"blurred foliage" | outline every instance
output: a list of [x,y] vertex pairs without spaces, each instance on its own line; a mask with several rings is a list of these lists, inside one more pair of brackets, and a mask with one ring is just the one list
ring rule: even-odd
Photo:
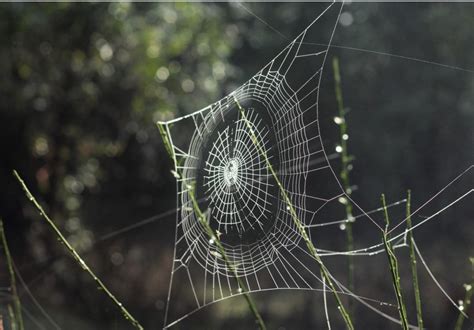
[[[5,76],[0,82],[0,88],[3,101],[0,107],[2,130],[2,151],[9,156],[2,159],[2,182],[7,183],[2,198],[2,214],[13,221],[21,221],[16,214],[22,202],[8,200],[8,191],[19,192],[10,178],[12,168],[17,168],[27,176],[44,199],[54,219],[67,231],[70,242],[81,251],[89,251],[93,246],[95,233],[112,229],[129,222],[135,208],[142,209],[155,203],[160,188],[168,191],[167,161],[153,122],[188,112],[217,98],[220,92],[217,84],[232,75],[233,69],[227,60],[238,40],[235,26],[225,23],[226,7],[216,5],[156,4],[132,4],[128,3],[88,4],[82,3],[38,4],[11,3],[0,6],[0,36],[3,46],[0,55],[0,67]],[[39,223],[23,224],[15,233],[26,240],[20,240],[17,248],[30,251],[36,262],[51,262],[51,255],[61,254],[61,247],[51,243],[50,235]],[[65,273],[66,262],[53,259],[53,268],[65,286],[70,286],[78,275]],[[121,264],[126,257],[116,250],[112,262]],[[64,301],[70,293],[56,294],[56,302]],[[154,212],[169,208],[169,203],[155,206]],[[136,277],[145,276],[142,269],[135,267]],[[162,198],[175,201],[173,195]]]
[[[87,195],[101,190],[101,182],[125,179],[130,182],[154,184],[159,180],[159,158],[154,121],[181,114],[194,108],[196,104],[205,104],[217,97],[217,83],[232,71],[226,60],[237,38],[235,31],[230,26],[222,36],[223,20],[223,9],[216,6],[175,4],[147,4],[133,5],[125,3],[99,4],[18,4],[2,4],[0,21],[3,44],[11,45],[1,51],[0,64],[5,76],[0,83],[4,101],[0,110],[5,122],[24,146],[14,145],[3,139],[8,149],[15,151],[27,173],[34,171],[39,190],[45,197],[47,204],[54,209],[54,218],[65,219],[65,225],[71,233],[80,232],[82,201]],[[116,159],[134,158],[137,164],[128,166]],[[87,240],[82,237],[76,240],[87,247]],[[182,96],[193,92],[192,98]],[[5,138],[12,135],[4,131]]]

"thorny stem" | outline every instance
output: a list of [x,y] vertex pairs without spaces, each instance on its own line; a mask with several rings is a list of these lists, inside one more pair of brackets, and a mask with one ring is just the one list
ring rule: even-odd
[[412,227],[411,212],[411,191],[408,189],[407,196],[406,212],[407,224],[408,242],[410,253],[410,260],[414,291],[416,308],[417,314],[417,321],[419,329],[423,329],[423,324],[422,309],[420,292],[418,276],[417,268],[417,264]]
[[[193,209],[197,216],[198,220],[205,230],[210,239],[215,243],[220,255],[233,274],[239,286],[239,290],[243,295],[251,312],[254,316],[256,322],[261,330],[265,330],[266,326],[259,312],[255,303],[250,294],[248,289],[237,272],[237,271],[232,263],[229,259],[223,246],[219,239],[219,235],[216,235],[210,226],[207,218],[200,208],[194,192],[194,186],[190,185],[188,188],[190,197],[193,205]],[[173,147],[169,138],[169,133],[164,124],[158,123],[157,125],[161,135],[167,151],[175,166],[177,166],[177,161],[176,156],[173,150]],[[180,173],[172,171],[174,176],[178,179],[180,177]]]
[[471,257],[470,260],[472,267],[472,279],[470,283],[468,284],[464,284],[464,287],[466,291],[465,296],[460,309],[460,312],[457,319],[454,330],[461,330],[464,322],[464,319],[467,317],[463,314],[466,313],[469,308],[471,304],[471,300],[474,293],[474,257]]
[[386,204],[385,196],[386,195],[382,194],[381,198],[384,211],[384,216],[386,224],[385,230],[383,233],[383,241],[385,250],[387,255],[392,278],[393,286],[395,291],[400,318],[401,323],[403,330],[408,330],[409,328],[406,309],[403,299],[400,282],[400,278],[397,259],[393,251],[393,248],[388,236],[388,230],[390,223],[388,212]]
[[305,242],[310,253],[318,263],[320,267],[324,277],[328,284],[336,300],[340,312],[348,329],[354,330],[351,318],[344,307],[330,275],[328,270],[322,261],[317,251],[307,233],[302,222],[299,218],[291,200],[271,164],[265,151],[261,146],[256,136],[253,128],[247,118],[244,110],[236,98],[234,96],[234,99],[239,109],[241,115],[250,133],[253,142],[264,159],[267,167],[270,171],[280,191],[280,193],[300,234]]
[[[341,169],[340,176],[345,193],[349,196],[351,195],[351,190],[349,176],[350,157],[348,156],[347,137],[347,126],[345,118],[345,111],[343,101],[339,63],[338,57],[333,57],[333,66],[336,98],[338,107],[338,115],[336,124],[339,125],[341,154]],[[346,232],[347,250],[350,251],[354,250],[352,226],[353,218],[352,211],[352,204],[347,200],[345,204],[345,209],[347,221],[345,230]],[[354,257],[350,254],[348,257],[348,286],[350,291],[354,292]]]
[[25,193],[27,197],[39,211],[41,216],[47,221],[48,225],[52,228],[56,235],[58,239],[66,248],[75,260],[86,273],[88,273],[97,284],[101,290],[103,290],[106,294],[120,310],[126,320],[128,320],[134,327],[138,329],[143,330],[143,326],[135,319],[123,305],[109,290],[105,285],[96,275],[80,256],[77,252],[67,240],[55,224],[51,219],[45,212],[43,208],[37,201],[31,193],[23,180],[18,173],[14,169],[13,173],[16,178],[20,184]]
[[3,221],[0,217],[0,234],[1,244],[3,245],[6,258],[6,261],[10,278],[10,288],[12,293],[14,310],[13,309],[11,314],[12,322],[18,330],[24,330],[23,318],[22,315],[21,304],[18,293],[17,289],[15,273],[13,268],[13,264],[4,229]]

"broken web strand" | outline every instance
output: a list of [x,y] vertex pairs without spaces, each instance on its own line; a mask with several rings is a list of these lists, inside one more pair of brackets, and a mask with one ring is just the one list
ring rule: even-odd
[[[39,302],[33,294],[29,288],[27,283],[24,280],[18,268],[13,260],[12,261],[12,265],[19,282],[23,288],[23,292],[27,294],[33,303],[39,311],[48,321],[52,327],[53,328],[57,330],[61,330],[61,328],[46,311]],[[39,328],[44,329],[41,325]],[[31,315],[29,315],[30,317],[31,319]]]
[[473,296],[474,290],[474,257],[470,257],[470,261],[472,269],[472,278],[470,283],[466,284],[464,284],[464,287],[466,291],[465,295],[464,300],[462,300],[459,307],[461,311],[460,312],[457,319],[454,330],[461,330],[465,319],[467,317],[463,312],[468,310],[471,304],[471,300]]
[[388,212],[386,205],[385,195],[382,194],[381,198],[384,209],[384,216],[386,224],[385,230],[383,234],[383,240],[384,246],[388,259],[393,285],[395,292],[397,300],[398,308],[403,329],[408,330],[409,328],[407,317],[406,307],[403,298],[400,281],[400,277],[397,258],[396,257],[393,250],[392,243],[389,241],[388,230],[390,223]]
[[[232,272],[239,286],[238,290],[244,297],[251,312],[254,316],[256,322],[261,330],[265,330],[266,326],[257,308],[256,304],[253,300],[246,285],[242,280],[236,270],[233,264],[228,257],[218,235],[214,231],[209,224],[208,218],[201,210],[195,195],[194,183],[188,186],[189,195],[192,202],[194,212],[195,212],[200,223],[204,228],[208,236],[210,241],[214,242],[219,251],[220,255],[224,260],[228,267]],[[178,164],[172,143],[170,139],[170,132],[167,124],[158,122],[157,125],[164,142],[167,151],[175,166],[175,168],[172,172],[176,179],[180,179],[181,177],[180,173],[178,173]],[[166,326],[168,312],[166,309],[165,323],[164,325]],[[170,292],[168,295],[168,303],[170,298]],[[170,291],[172,286],[170,283]]]
[[[362,255],[375,255],[384,252],[383,242],[381,242],[368,247],[356,249],[352,251],[327,251],[326,256],[349,255],[347,254]],[[411,231],[412,231],[430,221],[463,200],[474,192],[474,188],[470,190],[430,215],[425,218],[411,227]],[[467,170],[464,171],[444,187],[424,204],[416,210],[411,213],[412,216],[419,212],[422,208],[432,201],[437,196],[438,196],[456,181],[458,180],[470,170],[474,167],[470,166]],[[390,237],[387,242],[402,242],[407,233],[406,230],[400,233]],[[393,228],[386,233],[391,236]],[[404,243],[399,246],[406,246]],[[416,242],[415,245],[415,250],[417,249]],[[406,219],[401,222],[405,223]],[[398,243],[395,247],[399,247]],[[363,215],[367,214],[366,211]],[[397,228],[400,225],[396,225]],[[418,252],[416,253],[420,256]],[[379,210],[377,209],[373,211]]]
[[328,330],[331,330],[331,325],[329,316],[327,300],[326,295],[326,283],[325,278],[323,275],[322,270],[319,272],[323,282],[322,284],[323,290],[323,296],[324,312],[327,324],[327,326]]
[[318,263],[325,280],[326,280],[336,300],[340,312],[348,328],[352,330],[354,329],[351,318],[344,307],[335,287],[328,270],[325,266],[312,242],[309,237],[301,220],[299,219],[293,204],[290,199],[277,174],[273,168],[264,149],[262,148],[251,124],[247,118],[244,110],[235,96],[234,100],[245,123],[249,131],[254,144],[264,159],[267,167],[270,171],[277,185],[286,205],[297,228],[299,233],[305,242],[310,253]]
[[99,287],[113,302],[120,310],[123,316],[131,325],[140,330],[144,329],[142,325],[136,320],[124,306],[111,292],[102,281],[85,262],[65,237],[59,229],[37,201],[28,188],[25,183],[16,170],[14,170],[13,173],[17,180],[19,182],[27,197],[40,213],[41,217],[43,217],[55,233],[58,239],[66,248],[71,255],[83,270],[90,275]]
[[3,221],[0,217],[0,235],[1,243],[4,249],[5,256],[10,279],[10,290],[12,294],[13,300],[13,304],[14,308],[12,309],[11,318],[11,325],[20,330],[24,330],[24,326],[22,314],[22,308],[17,289],[16,280],[15,274],[13,266],[13,262],[8,245],[3,224]]
[[412,191],[408,190],[407,195],[406,212],[407,222],[407,226],[408,244],[410,256],[410,261],[412,276],[415,301],[417,316],[417,323],[419,328],[423,330],[423,321],[421,300],[417,267],[416,252],[415,252],[413,232],[411,229],[412,228],[411,209],[411,192]]
[[441,285],[437,279],[432,272],[427,263],[424,259],[415,241],[414,244],[415,250],[419,258],[428,274],[444,296],[448,299],[448,300],[464,317],[468,318],[468,317],[463,310],[463,309],[458,306],[454,301],[447,293],[446,291]]

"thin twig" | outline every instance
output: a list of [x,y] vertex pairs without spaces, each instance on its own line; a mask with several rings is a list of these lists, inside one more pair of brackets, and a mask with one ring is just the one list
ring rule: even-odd
[[17,289],[16,280],[12,259],[5,233],[3,221],[0,217],[0,230],[1,242],[4,248],[6,258],[7,266],[10,278],[10,288],[12,293],[14,310],[12,323],[14,323],[19,330],[24,330],[24,325],[23,321],[21,304],[18,293]]
[[417,268],[417,263],[415,250],[413,233],[412,229],[411,212],[411,192],[412,191],[408,190],[407,195],[406,214],[407,222],[407,226],[408,242],[410,253],[410,260],[414,291],[416,308],[417,314],[417,321],[419,329],[423,329],[423,321],[422,312],[421,297],[420,292],[418,275]]
[[322,261],[317,251],[308,235],[302,222],[299,218],[291,200],[272,165],[269,160],[268,156],[260,144],[252,126],[246,116],[244,110],[236,98],[234,96],[234,99],[239,109],[241,115],[249,131],[254,144],[265,161],[267,167],[270,171],[280,191],[280,193],[295,224],[299,233],[305,242],[310,253],[318,263],[320,267],[324,277],[328,284],[336,300],[340,312],[347,327],[352,330],[354,329],[351,318],[344,307],[335,287],[328,270]]
[[397,259],[393,251],[392,245],[390,242],[388,235],[388,230],[390,223],[388,212],[386,204],[385,196],[386,195],[382,194],[381,198],[384,209],[384,214],[386,225],[385,230],[383,233],[383,240],[385,251],[387,255],[394,289],[396,296],[400,317],[401,325],[404,330],[408,330],[409,326],[407,316],[406,307],[404,303],[400,282],[400,278]]
[[97,284],[101,290],[105,292],[106,294],[120,310],[125,319],[129,321],[135,328],[139,329],[143,329],[143,327],[128,311],[123,305],[109,290],[105,285],[97,276],[85,262],[64,236],[55,224],[51,219],[46,213],[41,205],[37,201],[31,193],[23,180],[18,173],[14,169],[13,173],[16,178],[25,192],[27,197],[39,211],[41,216],[45,219],[48,224],[53,230],[55,234],[59,240],[66,248],[75,260],[86,273],[88,273]]

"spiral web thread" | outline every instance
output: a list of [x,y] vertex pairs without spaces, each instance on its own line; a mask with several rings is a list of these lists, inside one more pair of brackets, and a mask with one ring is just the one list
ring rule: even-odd
[[[331,2],[316,19],[277,56],[253,77],[232,93],[212,105],[186,116],[158,123],[164,127],[174,161],[177,185],[178,207],[174,260],[165,315],[164,328],[171,327],[203,307],[243,293],[235,278],[236,273],[246,284],[249,292],[283,289],[315,290],[324,292],[325,311],[327,285],[321,278],[313,256],[309,254],[293,222],[287,205],[281,200],[279,192],[262,156],[251,139],[254,134],[278,175],[311,239],[315,231],[323,227],[340,226],[363,217],[381,230],[380,226],[370,215],[383,209],[365,212],[349,197],[338,182],[322,143],[318,119],[318,95],[322,70],[341,7]],[[206,211],[209,222],[225,249],[227,257],[236,268],[231,271],[196,217],[189,194],[194,183],[200,208]],[[349,296],[390,321],[400,322],[375,306],[389,306],[396,314],[396,305],[356,295],[332,276],[338,291]],[[361,213],[351,219],[328,221],[322,215],[325,209],[349,199]],[[368,247],[352,251],[317,250],[320,257],[353,255],[372,256],[384,251],[382,242]],[[306,40],[321,26],[332,27],[325,46],[319,46]],[[171,316],[170,309],[177,298],[191,294],[193,302],[176,311],[176,316]],[[406,231],[399,230],[390,238],[396,248],[406,246]],[[414,228],[436,216],[471,193],[472,190],[446,207],[428,217]],[[246,109],[248,123],[240,117],[235,100]],[[189,142],[182,136],[182,127],[195,130]],[[325,185],[325,194],[315,189],[320,183]],[[405,199],[388,205],[392,207],[403,204]]]

